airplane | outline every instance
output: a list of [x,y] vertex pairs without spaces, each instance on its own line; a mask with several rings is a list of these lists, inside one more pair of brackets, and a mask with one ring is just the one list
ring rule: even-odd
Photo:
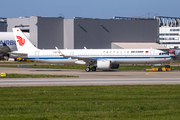
[[[13,31],[15,39],[16,39],[17,51],[10,52],[10,54],[17,55],[23,58],[32,60],[33,61],[48,63],[55,64],[67,64],[65,65],[76,64],[87,65],[87,68],[84,70],[88,72],[91,71],[96,71],[96,69],[114,69],[119,68],[119,64],[160,64],[168,62],[172,59],[172,58],[163,51],[154,49],[86,49],[88,48],[82,49],[59,49],[55,47],[57,49],[42,50],[35,47],[22,32],[19,28],[13,28]],[[93,67],[90,68],[91,64]]]
[[17,50],[16,47],[16,43],[12,32],[0,32],[0,59],[5,56],[9,57],[8,51],[9,52],[11,52],[13,50]]
[[[17,51],[17,49],[15,39],[13,33],[14,32],[0,32],[0,59],[5,56],[9,57],[11,56],[7,53],[13,51]],[[29,33],[25,33],[25,35],[29,37]],[[11,57],[13,57],[12,55]]]
[[8,51],[9,52],[11,52],[11,50],[4,42],[2,47],[0,47],[0,59],[4,57],[2,56],[8,56],[9,57]]

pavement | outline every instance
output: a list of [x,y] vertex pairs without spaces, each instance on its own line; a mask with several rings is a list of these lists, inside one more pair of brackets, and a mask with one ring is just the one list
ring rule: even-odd
[[127,71],[107,70],[98,70],[95,72],[85,72],[85,70],[69,69],[54,69],[34,68],[18,68],[0,67],[0,73],[9,73],[30,74],[39,74],[60,75],[69,75],[80,76],[77,78],[78,77],[70,78],[0,78],[0,86],[2,87],[17,86],[69,86],[90,85],[145,85],[164,84],[180,84],[180,71],[177,70],[161,72],[155,72],[135,71]]

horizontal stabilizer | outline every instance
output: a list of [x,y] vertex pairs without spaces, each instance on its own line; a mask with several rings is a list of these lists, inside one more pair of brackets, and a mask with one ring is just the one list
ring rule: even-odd
[[27,56],[28,54],[27,53],[23,53],[18,51],[12,51],[14,52],[9,52],[9,54],[19,56]]

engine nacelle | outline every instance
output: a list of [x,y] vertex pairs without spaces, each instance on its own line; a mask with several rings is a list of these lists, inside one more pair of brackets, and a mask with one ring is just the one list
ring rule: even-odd
[[102,61],[97,61],[97,69],[114,69],[119,68],[119,64],[115,64],[108,60],[100,60]]

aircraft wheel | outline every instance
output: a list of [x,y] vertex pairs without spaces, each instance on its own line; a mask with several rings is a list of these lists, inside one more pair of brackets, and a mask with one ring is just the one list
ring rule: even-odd
[[96,71],[96,67],[93,66],[92,69],[92,71]]
[[88,67],[84,70],[87,72],[90,72],[90,67]]
[[161,67],[160,69],[159,67],[158,71],[162,71]]

